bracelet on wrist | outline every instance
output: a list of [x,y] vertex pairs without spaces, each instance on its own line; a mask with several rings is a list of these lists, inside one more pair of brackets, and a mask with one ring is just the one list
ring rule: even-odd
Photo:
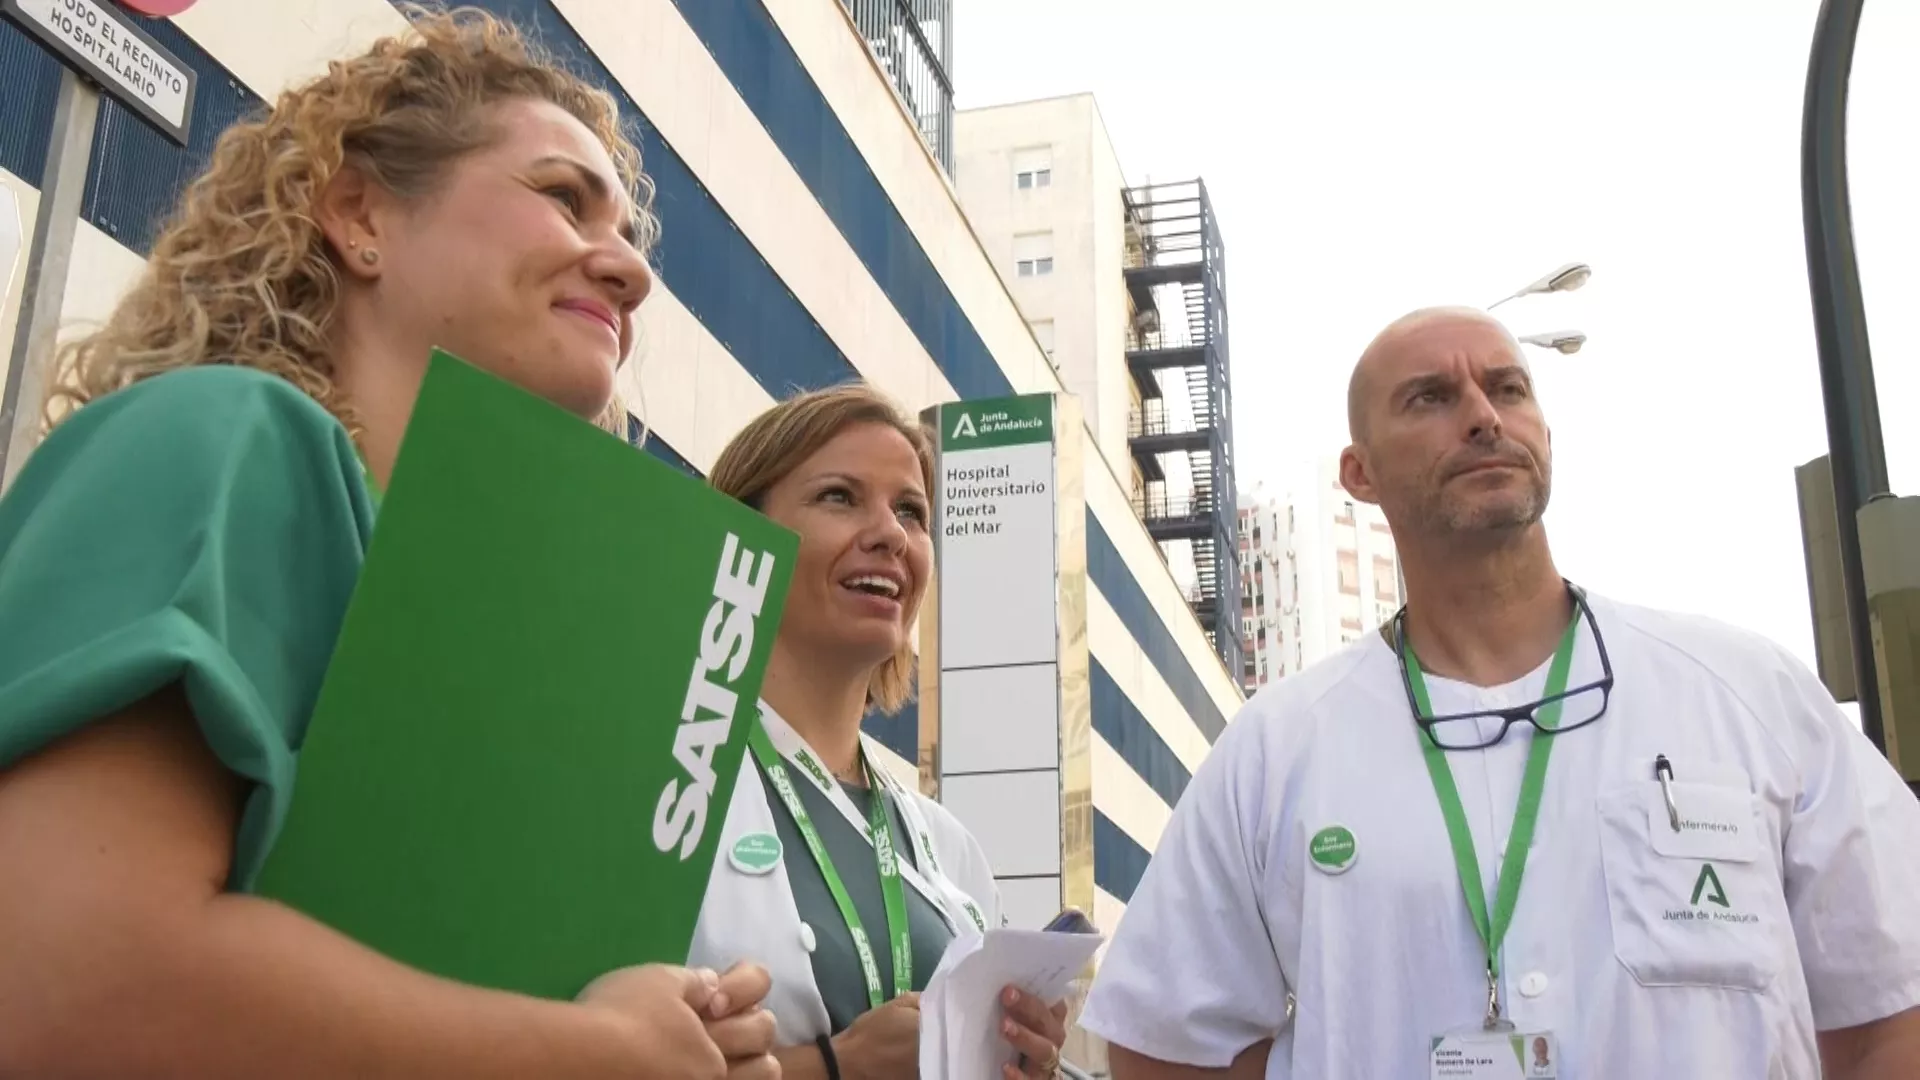
[[842,1080],[837,1054],[830,1036],[822,1035],[816,1040],[816,1044],[822,1055],[827,1080]]

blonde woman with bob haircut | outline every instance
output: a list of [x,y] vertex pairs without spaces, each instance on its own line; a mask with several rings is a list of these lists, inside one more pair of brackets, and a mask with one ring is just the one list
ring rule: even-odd
[[[695,936],[691,962],[720,968],[750,957],[768,965],[773,983],[765,1004],[778,1021],[778,1057],[787,1080],[896,1080],[918,1076],[919,996],[951,941],[1001,924],[996,883],[980,843],[946,809],[878,769],[860,723],[871,707],[894,714],[912,697],[914,677],[913,626],[933,568],[931,534],[932,448],[924,430],[881,395],[858,383],[795,396],[752,420],[722,452],[709,477],[713,487],[755,508],[801,537],[789,593],[767,670],[751,752],[728,809],[720,850]],[[1002,1000],[1009,1057],[1005,1080],[1054,1075],[1064,1039],[1065,1004],[1036,1001],[1007,987]]]
[[389,961],[295,912],[244,892],[273,841],[294,784],[297,753],[431,348],[437,344],[591,421],[621,416],[612,392],[651,281],[651,190],[610,98],[535,56],[510,28],[483,15],[417,10],[411,27],[282,95],[267,114],[228,129],[157,243],[143,273],[103,326],[65,352],[49,414],[58,419],[0,505],[0,1076],[38,1077],[353,1078],[774,1078],[765,969],[745,965],[723,976],[662,965],[611,972],[565,1003],[452,984]]

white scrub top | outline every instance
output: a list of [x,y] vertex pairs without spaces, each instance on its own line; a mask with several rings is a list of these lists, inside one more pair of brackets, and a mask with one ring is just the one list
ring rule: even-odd
[[[779,1047],[810,1043],[829,1032],[829,1015],[815,979],[811,957],[815,935],[802,922],[785,868],[785,859],[810,859],[806,850],[782,852],[782,865],[770,873],[744,872],[728,856],[743,836],[776,833],[773,807],[749,754],[733,793],[689,957],[689,965],[723,971],[741,961],[757,963],[769,970],[773,985],[762,1006],[775,1015]],[[944,916],[958,938],[981,933],[967,905],[972,904],[988,927],[1001,926],[998,886],[981,845],[946,807],[893,781],[880,770],[910,835],[914,861],[899,864],[903,883],[930,901]],[[760,706],[772,742],[785,758],[805,742],[780,716],[763,702]],[[849,808],[842,811],[863,836],[868,832],[867,822]]]
[[[1558,737],[1503,959],[1502,1004],[1518,1028],[1556,1034],[1561,1080],[1806,1078],[1819,1075],[1815,1031],[1858,1025],[1920,1004],[1920,804],[1800,662],[1766,639],[1718,623],[1588,597],[1616,677],[1609,709],[1596,724]],[[1081,1024],[1098,1035],[1156,1059],[1219,1068],[1253,1043],[1275,1036],[1269,1080],[1426,1080],[1431,1036],[1478,1027],[1486,1008],[1485,951],[1471,920],[1393,650],[1375,633],[1332,658],[1264,690],[1246,704],[1184,793],[1097,974]],[[1519,723],[1492,749],[1448,754],[1489,898],[1513,816],[1533,728]],[[1435,714],[1528,704],[1542,695],[1548,664],[1512,684],[1489,689],[1428,677]],[[1310,837],[1334,825],[1352,831],[1356,857],[1342,872],[1328,873],[1307,857]],[[1601,661],[1583,619],[1568,688],[1600,679]],[[1685,831],[1675,835],[1652,766],[1657,754],[1668,758]]]

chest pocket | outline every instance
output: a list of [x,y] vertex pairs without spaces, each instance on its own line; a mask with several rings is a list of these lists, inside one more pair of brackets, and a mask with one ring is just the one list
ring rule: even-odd
[[1759,802],[1748,788],[1727,783],[1670,783],[1681,827],[1676,831],[1660,783],[1650,780],[1622,785],[1601,793],[1597,804],[1603,864],[1616,957],[1645,986],[1690,986],[1765,991],[1792,953],[1792,938],[1778,862]]

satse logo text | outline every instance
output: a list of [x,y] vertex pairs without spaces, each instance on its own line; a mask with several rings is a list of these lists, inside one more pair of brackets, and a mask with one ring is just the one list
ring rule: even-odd
[[[774,555],[742,550],[737,536],[727,534],[712,591],[713,602],[706,616],[674,745],[674,758],[686,775],[684,787],[678,778],[669,780],[656,805],[653,836],[657,849],[665,853],[678,844],[682,861],[699,847],[716,778],[712,756],[729,738],[738,703],[731,685],[739,680],[752,654],[755,628],[774,567]],[[710,679],[724,672],[723,683]]]

